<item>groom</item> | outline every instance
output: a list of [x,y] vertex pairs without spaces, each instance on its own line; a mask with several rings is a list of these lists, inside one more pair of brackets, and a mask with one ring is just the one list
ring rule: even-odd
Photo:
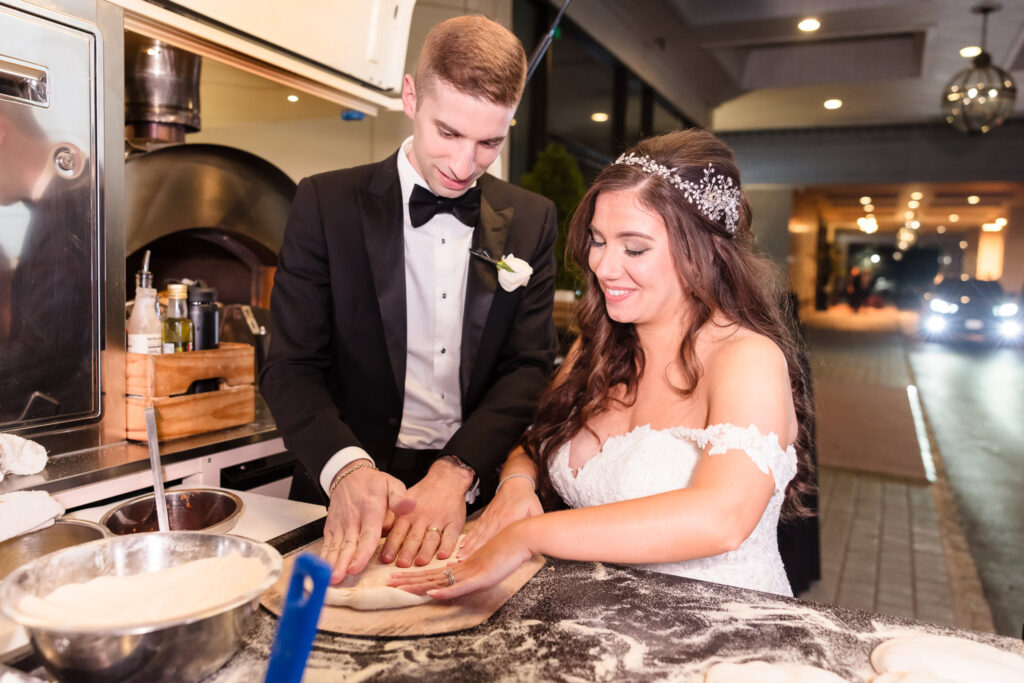
[[[526,58],[519,40],[502,26],[480,16],[453,18],[434,27],[427,36],[414,77],[405,75],[402,93],[404,112],[413,120],[413,133],[390,158],[378,163],[311,176],[299,183],[279,257],[271,304],[273,327],[271,351],[261,377],[261,388],[289,450],[297,455],[328,508],[322,555],[334,566],[333,583],[364,569],[384,531],[389,532],[380,560],[404,567],[452,555],[465,520],[467,502],[493,495],[497,470],[532,418],[537,396],[548,380],[557,346],[553,324],[555,212],[552,202],[484,173],[501,151],[525,83]],[[508,254],[516,272],[499,277],[494,260]]]

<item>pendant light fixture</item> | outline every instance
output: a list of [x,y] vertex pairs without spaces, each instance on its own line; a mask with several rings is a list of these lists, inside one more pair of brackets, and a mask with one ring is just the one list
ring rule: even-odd
[[942,98],[942,109],[945,120],[960,131],[968,133],[987,133],[1001,124],[1012,113],[1016,96],[1016,86],[1010,74],[993,63],[990,54],[986,51],[987,23],[989,14],[1002,8],[998,3],[986,2],[973,7],[971,12],[982,15],[982,29],[981,52],[972,60],[971,65],[956,74],[946,86]]

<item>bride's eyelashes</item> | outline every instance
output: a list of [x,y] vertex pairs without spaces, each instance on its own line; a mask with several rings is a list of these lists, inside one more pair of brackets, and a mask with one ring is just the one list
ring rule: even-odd
[[[632,245],[625,245],[623,250],[626,255],[632,257],[639,257],[646,253],[650,249],[645,247],[633,248]],[[602,248],[606,246],[606,242],[600,240],[592,233],[589,234],[589,245],[593,248]]]

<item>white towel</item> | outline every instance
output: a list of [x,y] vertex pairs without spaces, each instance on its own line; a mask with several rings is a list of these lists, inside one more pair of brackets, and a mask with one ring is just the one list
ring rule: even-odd
[[18,491],[0,495],[0,541],[31,531],[53,525],[54,519],[64,513],[64,507],[44,491]]
[[26,475],[35,474],[43,470],[47,462],[47,454],[45,448],[37,443],[12,434],[0,434],[0,482],[6,474]]

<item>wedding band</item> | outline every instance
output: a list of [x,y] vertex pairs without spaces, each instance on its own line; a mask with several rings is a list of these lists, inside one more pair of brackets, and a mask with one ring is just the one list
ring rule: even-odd
[[434,527],[428,527],[425,531],[430,532],[432,531],[437,533],[442,536],[442,531],[440,528]]
[[456,584],[456,580],[451,570],[446,568],[443,572],[449,583],[449,586],[453,586]]

